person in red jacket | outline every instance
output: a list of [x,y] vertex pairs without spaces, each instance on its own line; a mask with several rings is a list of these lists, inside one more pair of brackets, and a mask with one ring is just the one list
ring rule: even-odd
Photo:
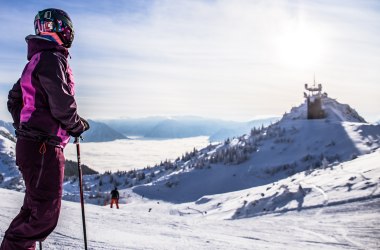
[[24,201],[19,214],[15,217],[6,231],[0,248],[1,250],[22,249],[35,249],[36,241],[43,241],[54,229],[57,225],[61,204],[65,160],[63,150],[71,136],[78,137],[89,128],[88,122],[77,114],[77,106],[74,97],[74,81],[68,61],[68,48],[70,48],[74,38],[74,29],[70,18],[67,13],[61,10],[50,8],[38,12],[34,21],[36,35],[30,35],[25,38],[28,45],[28,60],[21,77],[9,92],[7,105],[13,119],[17,137],[16,150],[16,163],[22,174],[26,186]]
[[114,203],[116,204],[117,209],[119,209],[119,204],[118,206],[119,198],[119,192],[117,191],[117,187],[115,187],[114,190],[111,191],[111,199],[110,208],[112,208]]

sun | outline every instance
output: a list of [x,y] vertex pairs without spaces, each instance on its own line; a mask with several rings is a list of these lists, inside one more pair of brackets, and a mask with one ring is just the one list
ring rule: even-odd
[[292,68],[314,68],[318,66],[321,62],[324,52],[324,41],[322,32],[311,27],[301,26],[295,27],[288,27],[279,34],[276,39],[277,55],[279,62],[287,67]]

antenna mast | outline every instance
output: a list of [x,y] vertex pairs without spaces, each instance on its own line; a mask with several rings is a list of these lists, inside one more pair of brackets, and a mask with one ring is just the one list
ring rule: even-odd
[[317,85],[315,79],[315,74],[314,72],[313,85],[312,87],[309,87],[307,83],[305,85],[305,89],[309,91],[309,95],[307,96],[314,96],[316,95],[321,96],[322,86],[322,84],[318,84],[318,86],[315,85]]

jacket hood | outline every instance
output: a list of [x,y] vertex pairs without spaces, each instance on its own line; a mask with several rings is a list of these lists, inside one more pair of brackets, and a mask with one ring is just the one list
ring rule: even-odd
[[60,52],[66,56],[67,57],[69,53],[68,54],[68,49],[50,40],[40,36],[36,35],[30,35],[25,38],[25,39],[28,45],[28,50],[27,59],[30,60],[33,56],[35,54],[44,51],[56,51]]

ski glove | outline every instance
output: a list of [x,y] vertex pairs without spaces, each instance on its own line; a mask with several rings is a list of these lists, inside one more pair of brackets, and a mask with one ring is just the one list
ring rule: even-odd
[[84,131],[82,132],[86,131],[90,129],[90,125],[89,125],[88,121],[81,117],[82,118],[80,118],[82,123],[84,127]]
[[88,122],[84,118],[80,117],[80,122],[83,128],[83,131],[77,132],[68,131],[69,135],[73,137],[78,137],[84,132],[90,129],[90,126]]

